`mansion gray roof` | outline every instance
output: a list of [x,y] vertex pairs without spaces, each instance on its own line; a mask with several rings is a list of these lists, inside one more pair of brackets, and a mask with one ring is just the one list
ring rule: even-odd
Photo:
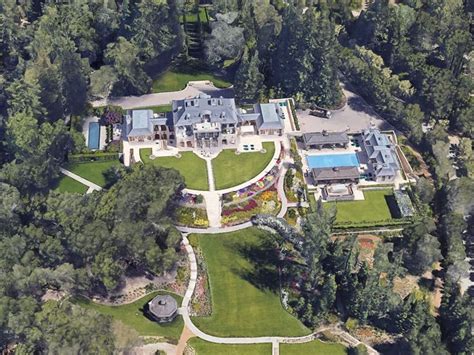
[[284,129],[284,124],[282,121],[282,115],[281,110],[278,104],[272,103],[264,103],[255,105],[255,109],[260,115],[257,120],[258,129]]
[[368,129],[363,132],[364,145],[369,161],[373,164],[374,173],[378,176],[395,176],[399,167],[396,155],[395,146],[389,139],[387,135],[382,133],[376,129]]
[[148,109],[139,109],[137,110],[130,110],[125,117],[126,131],[127,136],[135,137],[140,136],[147,136],[153,134],[153,125],[166,125],[167,121],[166,117],[156,117],[152,110]]
[[175,126],[184,126],[191,125],[205,121],[212,123],[230,123],[237,124],[238,122],[237,110],[234,98],[212,98],[209,95],[201,94],[198,97],[181,100],[173,100],[172,104],[173,120]]
[[312,168],[312,174],[315,180],[321,181],[322,180],[354,180],[359,178],[360,174],[358,168],[353,166],[345,166],[347,167],[327,168]]
[[149,302],[148,305],[149,311],[155,316],[159,318],[167,318],[172,316],[177,310],[177,302],[172,296],[168,295],[158,295]]
[[349,139],[347,133],[343,132],[328,132],[324,131],[322,132],[312,132],[303,134],[303,140],[306,145],[318,145],[349,144]]
[[237,109],[234,98],[214,98],[205,94],[200,94],[198,97],[181,100],[174,100],[172,103],[173,124],[178,127],[199,124],[206,122],[210,123],[235,124],[246,121],[255,121],[258,129],[283,129],[284,125],[279,105],[274,103],[254,104],[254,112],[242,113]]

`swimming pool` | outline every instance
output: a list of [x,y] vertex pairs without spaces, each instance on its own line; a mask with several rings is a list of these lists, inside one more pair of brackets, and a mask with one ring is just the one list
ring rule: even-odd
[[91,149],[99,149],[100,129],[99,123],[97,122],[90,122],[89,124],[88,137],[88,148]]
[[307,163],[310,169],[317,168],[337,167],[354,166],[359,166],[359,162],[355,153],[349,153],[347,154],[335,154],[317,155],[313,155],[307,156]]

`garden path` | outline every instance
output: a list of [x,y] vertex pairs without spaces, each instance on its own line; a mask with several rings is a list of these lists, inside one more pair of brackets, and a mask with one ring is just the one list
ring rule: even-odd
[[[196,284],[197,278],[197,263],[194,251],[188,240],[187,236],[183,233],[183,244],[186,250],[190,264],[191,273],[188,288],[183,299],[180,311],[183,317],[185,325],[193,334],[206,341],[215,343],[226,344],[251,344],[272,343],[272,354],[279,354],[278,346],[274,345],[281,343],[304,343],[312,341],[316,338],[318,334],[326,330],[334,331],[352,346],[360,344],[361,342],[340,328],[334,326],[322,328],[315,332],[305,336],[297,337],[277,337],[273,336],[255,337],[219,337],[210,335],[205,333],[195,326],[190,317],[189,312],[189,307]],[[379,354],[376,350],[364,343],[367,348],[369,354],[374,355]]]
[[88,189],[86,193],[90,193],[94,191],[98,191],[102,190],[102,187],[88,180],[83,178],[78,175],[71,172],[63,168],[60,168],[61,173],[83,184],[84,185],[88,186]]

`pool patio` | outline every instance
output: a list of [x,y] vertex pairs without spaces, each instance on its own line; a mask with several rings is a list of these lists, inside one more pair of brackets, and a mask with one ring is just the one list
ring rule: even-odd
[[[99,121],[99,117],[95,116],[91,116],[84,119],[82,130],[85,140],[86,146],[89,146],[89,127],[90,123],[98,123]],[[101,125],[99,127],[99,145],[98,150],[102,150],[105,149],[106,145],[106,127]]]

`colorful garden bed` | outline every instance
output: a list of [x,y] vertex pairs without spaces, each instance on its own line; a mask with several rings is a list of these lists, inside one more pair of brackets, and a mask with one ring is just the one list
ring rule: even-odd
[[178,225],[197,228],[206,228],[209,226],[209,222],[207,216],[206,208],[179,206],[176,211],[176,221]]
[[251,217],[257,214],[264,214],[277,215],[280,210],[281,206],[276,188],[274,183],[270,188],[247,199],[242,202],[224,205],[222,211],[222,219],[221,221],[223,225],[227,226],[239,224],[249,221]]

